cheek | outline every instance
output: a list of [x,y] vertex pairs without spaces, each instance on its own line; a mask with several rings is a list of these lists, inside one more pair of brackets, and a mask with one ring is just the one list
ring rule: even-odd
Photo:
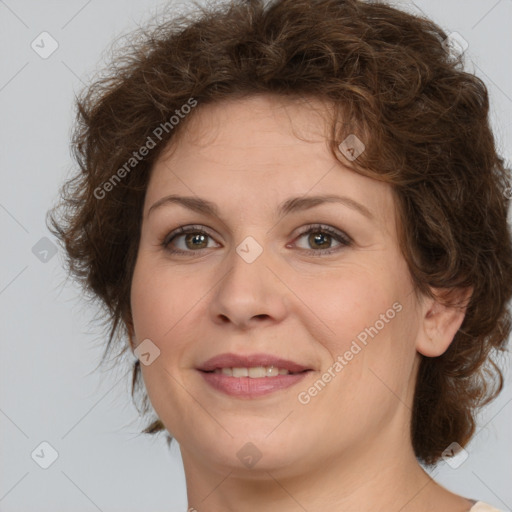
[[162,350],[164,344],[163,340],[168,338],[173,334],[179,319],[185,315],[197,298],[189,297],[189,287],[185,286],[183,280],[162,268],[158,263],[146,264],[145,258],[140,258],[134,270],[131,292],[131,303],[134,329],[137,343],[148,337]]
[[[350,348],[352,340],[360,339],[364,343],[365,337],[369,339],[372,334],[379,338],[381,333],[389,332],[389,325],[397,314],[392,305],[399,301],[399,292],[394,284],[387,279],[385,273],[374,272],[370,269],[353,268],[347,269],[341,269],[327,277],[310,282],[300,281],[295,285],[294,290],[311,308],[322,325],[326,346],[333,357],[343,353]],[[370,328],[376,324],[377,332]]]
[[323,335],[317,336],[317,341],[322,344],[329,354],[330,361],[340,363],[333,369],[331,362],[323,371],[330,371],[338,377],[333,379],[332,391],[348,400],[352,397],[368,396],[368,401],[385,398],[386,393],[391,396],[386,386],[399,392],[408,381],[415,354],[414,337],[417,326],[414,305],[411,299],[407,275],[381,271],[376,272],[360,267],[347,273],[341,272],[331,278],[318,281],[310,294],[315,313],[321,321]]
[[[184,391],[187,387],[182,375],[177,371],[189,345],[190,332],[193,332],[192,318],[202,294],[197,288],[182,285],[188,280],[161,267],[157,262],[146,261],[142,257],[138,262],[132,279],[131,302],[134,330],[137,343],[149,338],[160,350],[159,356],[150,364],[140,366],[146,392],[155,411],[173,437],[185,437],[186,426],[194,423],[198,414],[197,409],[190,406],[190,396]],[[176,412],[180,410],[178,422]],[[195,289],[195,293],[186,292]]]

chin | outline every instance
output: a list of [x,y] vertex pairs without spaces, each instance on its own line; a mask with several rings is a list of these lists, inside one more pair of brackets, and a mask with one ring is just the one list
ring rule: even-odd
[[180,447],[186,452],[192,447],[190,451],[201,457],[202,463],[219,467],[238,473],[256,474],[260,473],[268,479],[268,472],[277,471],[289,467],[305,456],[297,450],[297,446],[303,446],[298,440],[290,438],[285,429],[281,431],[264,428],[259,428],[255,426],[251,431],[250,435],[245,434],[246,430],[240,431],[228,429],[233,438],[225,432],[221,434],[218,430],[214,431],[201,432],[195,431],[196,435],[193,439],[189,438],[180,443]]

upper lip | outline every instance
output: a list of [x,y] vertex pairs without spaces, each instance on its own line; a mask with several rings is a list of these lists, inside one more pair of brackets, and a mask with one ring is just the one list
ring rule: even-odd
[[269,354],[261,353],[244,355],[231,353],[224,353],[213,357],[204,362],[196,369],[203,371],[212,371],[216,369],[227,368],[245,368],[260,366],[273,366],[281,369],[285,369],[292,373],[302,372],[311,369],[292,361],[288,360]]

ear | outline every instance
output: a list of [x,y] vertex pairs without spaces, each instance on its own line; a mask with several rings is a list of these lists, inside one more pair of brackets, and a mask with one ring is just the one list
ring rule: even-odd
[[[429,298],[425,299],[422,305],[422,310],[421,327],[417,337],[416,348],[419,353],[429,357],[436,357],[442,355],[448,348],[452,342],[464,319],[468,302],[473,292],[473,287],[465,288],[444,290],[444,294],[440,289],[433,290],[436,298]],[[451,302],[456,304],[450,307],[443,305],[438,298],[449,296]]]

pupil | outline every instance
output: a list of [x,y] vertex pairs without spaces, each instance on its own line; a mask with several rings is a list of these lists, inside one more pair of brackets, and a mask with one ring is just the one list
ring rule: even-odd
[[[330,236],[320,233],[315,233],[317,234],[312,234],[313,239],[312,241],[316,244],[321,246],[327,244],[328,247],[329,243]],[[324,243],[322,245],[322,241],[323,239]]]
[[[192,241],[192,246],[198,248],[203,248],[198,246],[202,243],[204,244],[205,242],[206,235],[202,234],[189,234],[186,238],[187,243],[191,241]],[[200,239],[199,244],[195,243],[195,241],[193,241],[198,239]]]
[[[318,232],[315,234],[310,234],[310,243],[315,244],[318,246],[322,246],[329,245],[330,235],[326,235],[322,233]],[[201,243],[203,244],[205,243],[206,235],[202,234],[189,234],[186,238],[187,244],[192,241],[192,246],[199,247]]]

